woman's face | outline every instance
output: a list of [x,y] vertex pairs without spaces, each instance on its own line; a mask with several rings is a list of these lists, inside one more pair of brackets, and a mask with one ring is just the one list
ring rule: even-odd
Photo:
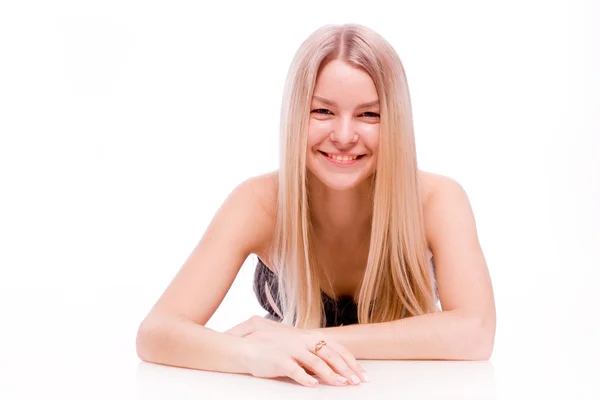
[[378,97],[375,86],[369,74],[363,70],[349,65],[343,61],[335,60],[328,63],[321,71],[317,79],[311,106],[307,151],[307,168],[326,186],[335,190],[344,190],[354,188],[366,180],[375,170],[376,165],[380,123]]

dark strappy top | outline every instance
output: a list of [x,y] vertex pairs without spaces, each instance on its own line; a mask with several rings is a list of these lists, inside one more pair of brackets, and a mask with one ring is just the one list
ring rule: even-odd
[[[326,321],[326,327],[357,324],[358,322],[357,309],[357,305],[351,296],[339,296],[336,300],[321,291]],[[276,275],[266,266],[259,257],[255,272],[253,289],[260,304],[269,314],[270,318],[278,321],[282,321],[269,303],[267,296],[265,285],[269,286],[270,294],[272,295],[276,305],[281,309],[281,305],[277,300],[277,287],[278,283]],[[431,258],[431,265],[435,275],[435,266]],[[436,287],[436,296],[437,294],[437,285]]]
[[[339,296],[336,301],[322,291],[322,297],[325,315],[327,322],[326,327],[345,325],[358,324],[357,305],[351,296]],[[275,301],[275,303],[281,310],[281,305],[276,299],[278,283],[276,275],[266,266],[259,257],[255,270],[254,287],[254,291],[258,299],[261,306],[269,313],[271,318],[279,321],[281,320],[275,311],[268,302],[265,284],[269,286],[269,290]]]

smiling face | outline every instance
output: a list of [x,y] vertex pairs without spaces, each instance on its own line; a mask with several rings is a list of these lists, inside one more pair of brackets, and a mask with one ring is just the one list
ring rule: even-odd
[[380,123],[378,97],[375,86],[369,74],[363,70],[352,66],[340,60],[333,60],[323,67],[317,79],[310,110],[311,110],[308,132],[307,157],[307,168],[313,174],[326,186],[335,190],[345,190],[357,187],[375,172],[379,139],[379,129]]

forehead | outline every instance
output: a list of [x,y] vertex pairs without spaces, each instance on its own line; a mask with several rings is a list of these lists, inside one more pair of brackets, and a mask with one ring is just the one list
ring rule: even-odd
[[325,65],[319,73],[315,86],[314,95],[323,98],[329,99],[339,104],[340,102],[363,103],[370,102],[378,99],[376,87],[371,77],[367,72],[360,68],[352,66],[347,63],[340,60],[333,60]]

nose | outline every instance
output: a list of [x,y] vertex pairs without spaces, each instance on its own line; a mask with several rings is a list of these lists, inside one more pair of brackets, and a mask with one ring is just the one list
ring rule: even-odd
[[355,143],[358,139],[358,135],[355,130],[355,128],[350,118],[341,117],[335,122],[333,131],[330,134],[330,140],[341,145],[345,145]]

